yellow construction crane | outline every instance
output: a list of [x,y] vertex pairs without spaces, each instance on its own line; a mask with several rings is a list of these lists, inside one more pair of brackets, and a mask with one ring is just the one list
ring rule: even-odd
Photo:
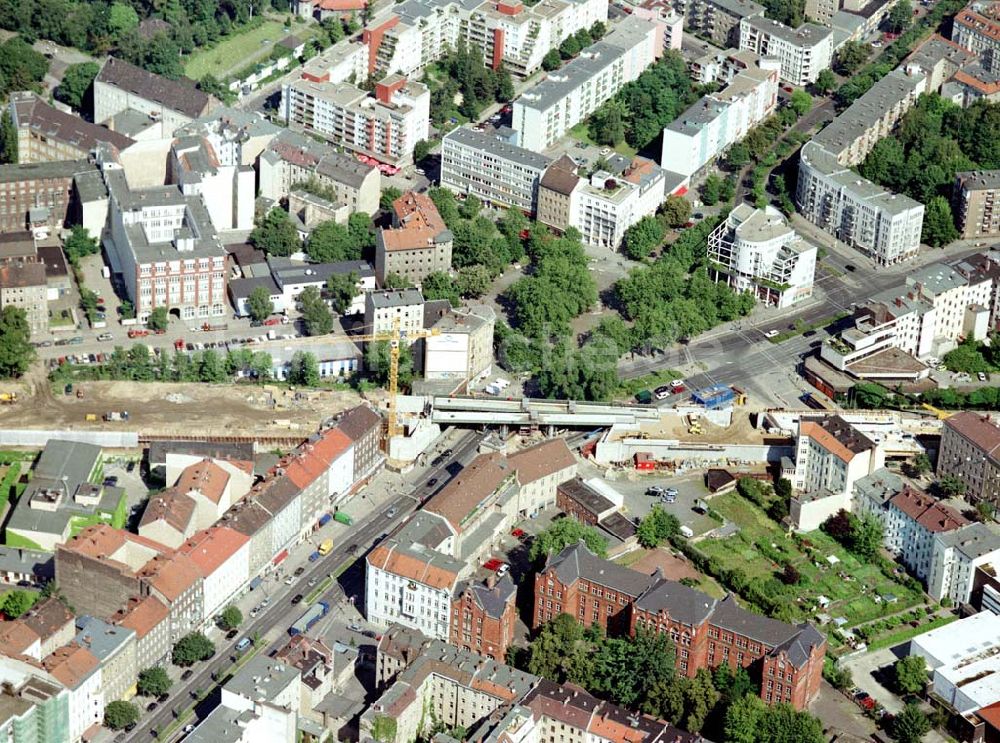
[[928,403],[922,403],[922,407],[935,414],[938,420],[944,420],[954,415],[954,411],[944,411]]
[[401,343],[422,338],[440,335],[440,329],[434,328],[409,331],[400,329],[400,321],[398,317],[393,319],[393,327],[391,331],[357,335],[349,335],[350,339],[355,341],[376,342],[389,341],[390,354],[388,415],[386,433],[386,451],[391,438],[399,433],[397,419],[398,368]]

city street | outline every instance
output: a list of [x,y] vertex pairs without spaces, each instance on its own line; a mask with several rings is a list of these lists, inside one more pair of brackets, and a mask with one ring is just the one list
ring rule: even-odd
[[[228,642],[217,628],[206,631],[216,644],[216,653],[209,661],[194,665],[190,679],[176,681],[170,692],[170,702],[143,718],[126,740],[146,740],[151,732],[164,729],[203,692],[214,686],[216,674],[230,665],[235,645],[243,638],[259,635],[265,645],[259,652],[269,655],[288,642],[287,628],[301,616],[307,606],[291,603],[292,595],[309,593],[308,582],[314,579],[319,583],[329,575],[344,573],[320,598],[334,605],[350,603],[349,596],[356,596],[352,611],[361,611],[363,585],[352,582],[345,586],[344,577],[363,573],[345,567],[356,559],[361,560],[370,547],[403,521],[421,501],[459,472],[475,455],[481,437],[473,432],[450,431],[443,434],[435,450],[449,446],[455,450],[439,467],[413,469],[405,478],[384,470],[342,509],[356,518],[349,528],[332,521],[289,551],[289,555],[256,591],[248,591],[236,604],[244,611],[245,622],[237,636]],[[318,543],[328,536],[334,538],[334,547],[329,554],[312,563],[307,560]],[[249,617],[250,609],[266,597],[270,604],[254,618]],[[306,570],[289,585],[285,585],[284,579],[301,566]],[[308,634],[320,636],[330,622],[321,622]],[[210,711],[201,703],[196,714],[201,718]],[[437,478],[439,482],[434,488],[426,485],[429,478]]]

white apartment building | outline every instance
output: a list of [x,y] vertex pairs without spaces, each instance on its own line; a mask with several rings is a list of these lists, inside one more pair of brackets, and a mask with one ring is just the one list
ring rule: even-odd
[[947,596],[956,606],[970,601],[976,570],[983,565],[1000,565],[1000,536],[987,524],[974,523],[936,536],[932,548],[933,553],[927,591],[938,602]]
[[460,195],[474,195],[487,205],[518,209],[530,215],[536,212],[539,179],[552,161],[548,157],[516,145],[517,133],[509,129],[489,129],[481,130],[471,126],[463,126],[453,130],[443,138],[440,177],[441,185]]
[[364,33],[364,41],[368,44],[369,73],[410,75],[440,58],[448,48],[455,48],[461,40],[469,47],[481,50],[484,63],[496,70],[502,65],[515,76],[527,77],[539,69],[545,54],[581,29],[589,29],[595,22],[608,20],[608,0],[544,0],[530,7],[517,0],[495,0],[460,2],[456,0],[406,0],[392,8],[390,16],[371,25]]
[[932,497],[907,485],[887,502],[881,512],[876,512],[883,524],[883,542],[885,547],[898,556],[900,560],[919,580],[927,582],[932,570],[933,548],[935,538],[961,528],[969,523],[960,513],[942,504]]
[[[170,181],[177,184],[184,196],[200,196],[203,200],[213,224],[217,231],[250,230],[254,227],[254,206],[256,194],[256,173],[251,165],[243,165],[234,159],[222,157],[207,139],[195,136],[185,136],[174,139],[169,156]],[[227,148],[226,152],[232,156],[236,153],[234,148]]]
[[452,309],[432,326],[439,334],[425,339],[423,368],[425,379],[449,379],[458,384],[487,377],[493,369],[493,341],[496,317],[492,308],[486,305],[474,305],[466,309]]
[[348,83],[317,82],[304,78],[282,86],[281,116],[289,126],[320,135],[336,145],[369,155],[382,162],[401,163],[411,161],[415,143],[429,138],[430,109],[430,92],[426,86],[399,75],[393,75],[377,83],[372,96]]
[[622,244],[626,230],[645,216],[654,214],[665,197],[665,172],[652,161],[637,157],[632,162],[616,156],[614,163],[609,163],[609,170],[596,171],[589,179],[580,179],[579,187],[574,189],[570,201],[570,213],[569,226],[577,228],[581,232],[584,243],[616,249]]
[[460,578],[468,569],[464,561],[451,556],[455,535],[447,520],[438,514],[422,511],[411,518],[400,531],[377,546],[366,558],[366,591],[365,614],[370,623],[384,627],[395,622],[419,630],[429,637],[447,641],[449,637],[452,596]]
[[833,53],[833,33],[831,29],[812,23],[805,23],[795,29],[762,16],[743,18],[740,24],[740,49],[750,51],[763,56],[779,58],[781,64],[780,71],[781,81],[792,85],[804,86],[814,82],[821,71],[831,66]]
[[828,518],[841,510],[850,510],[853,489],[856,482],[884,466],[884,450],[837,414],[826,416],[804,416],[800,418],[796,446],[795,470],[793,484],[796,493],[791,504],[791,517],[797,528],[803,531],[814,531]]
[[779,74],[779,61],[772,59],[760,58],[754,66],[749,66],[737,73],[722,91],[704,96],[665,128],[663,134],[661,165],[664,169],[686,176],[692,175],[726,150],[729,146],[742,139],[750,129],[772,113],[776,108]]
[[204,595],[202,621],[207,621],[221,611],[230,601],[250,581],[249,565],[250,540],[247,536],[227,527],[221,526],[207,529],[196,534],[179,548],[180,553],[188,555],[202,574]]
[[855,173],[850,168],[860,163],[880,139],[888,135],[926,89],[926,76],[897,69],[884,77],[802,148],[796,197],[797,206],[804,217],[842,241],[868,255],[880,265],[889,265],[915,256],[919,248],[924,206],[906,196],[892,193]]
[[972,3],[954,16],[951,40],[980,57],[984,69],[995,72],[1000,66],[1000,22],[996,6],[991,3]]
[[867,304],[856,311],[854,326],[823,345],[820,357],[839,370],[848,370],[851,365],[891,348],[900,350],[919,360],[942,356],[956,345],[969,331],[985,322],[980,316],[988,315],[994,289],[992,279],[980,273],[971,273],[968,278],[948,265],[938,263],[929,265],[910,274],[901,288],[888,290],[872,297]]
[[1000,616],[988,611],[983,611],[914,637],[910,642],[909,654],[923,657],[932,675],[932,687],[935,694],[960,714],[967,715],[983,707],[994,704],[1000,694]]
[[762,210],[741,202],[709,236],[708,245],[709,268],[716,281],[724,281],[738,292],[749,291],[766,304],[784,308],[812,296],[817,250],[816,246],[806,241],[791,228],[779,211],[770,206]]
[[616,94],[627,83],[635,79],[656,60],[657,30],[655,25],[641,19],[629,17],[622,21],[602,40],[585,49],[578,57],[559,70],[549,73],[547,78],[522,94],[513,104],[513,126],[520,134],[520,146],[541,153],[566,134],[569,129],[585,119],[604,102]]
[[121,274],[129,299],[133,302],[138,320],[143,323],[156,307],[165,307],[185,320],[226,315],[226,256],[202,197],[197,195],[184,195],[176,185],[132,190],[120,165],[106,161],[102,166],[110,198],[110,237],[105,241],[113,272]]
[[363,80],[369,76],[369,45],[355,37],[343,38],[332,46],[303,64],[301,72],[303,78],[317,82],[330,82],[335,83],[348,82],[352,79]]

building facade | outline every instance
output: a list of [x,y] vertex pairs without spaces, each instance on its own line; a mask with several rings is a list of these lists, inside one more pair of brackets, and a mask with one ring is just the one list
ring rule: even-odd
[[975,501],[984,501],[1000,507],[1000,428],[986,415],[966,410],[949,417],[943,424],[936,471],[939,478],[952,477],[959,479],[965,484],[965,496]]
[[751,208],[748,204],[739,204],[710,235],[708,241],[709,272],[716,281],[723,281],[738,292],[751,292],[761,301],[768,305],[786,307],[812,296],[817,252],[816,246],[806,241],[792,229],[777,210],[769,207],[763,210]]
[[453,238],[433,202],[427,195],[410,191],[404,194],[394,201],[392,207],[393,219],[391,229],[379,228],[376,233],[376,257],[375,270],[377,283],[384,287],[387,275],[396,274],[407,282],[406,286],[418,286],[431,273],[448,272],[451,268]]
[[392,75],[377,83],[373,96],[347,83],[315,82],[304,78],[282,86],[281,116],[287,125],[322,136],[334,144],[371,156],[382,162],[395,164],[411,162],[415,143],[429,138],[430,92],[423,84],[411,81],[400,75]]
[[512,127],[520,133],[519,146],[541,153],[564,136],[568,130],[585,119],[626,84],[635,79],[656,60],[657,30],[655,25],[638,18],[627,18],[621,22],[603,39],[587,48],[580,56],[525,92],[514,101]]
[[814,82],[821,71],[831,67],[833,54],[833,30],[813,23],[805,23],[795,29],[762,16],[755,16],[741,20],[739,48],[767,57],[776,57],[781,61],[780,76],[782,82],[798,86],[804,86]]
[[535,214],[539,180],[551,162],[550,158],[515,144],[519,134],[510,130],[481,131],[468,126],[456,127],[443,138],[441,161],[441,185],[461,195],[474,195],[487,205],[518,209],[528,215]]
[[492,576],[488,577],[485,582],[466,581],[458,586],[452,601],[449,641],[454,646],[475,652],[491,659],[502,660],[513,641],[516,621],[516,586],[507,574],[499,580]]
[[961,237],[965,239],[974,239],[979,237],[1000,235],[1000,208],[995,208],[995,203],[1000,193],[1000,171],[966,171],[956,173],[956,180],[953,194],[954,208]]
[[15,262],[0,265],[0,309],[10,306],[24,310],[31,335],[37,337],[48,333],[49,326],[48,311],[48,290],[45,267],[42,263]]

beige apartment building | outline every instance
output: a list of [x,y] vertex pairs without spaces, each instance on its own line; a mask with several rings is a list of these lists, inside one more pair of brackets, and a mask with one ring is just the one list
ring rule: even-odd
[[419,286],[428,275],[435,272],[448,272],[451,267],[453,237],[431,199],[427,195],[410,191],[404,194],[393,202],[393,223],[391,228],[378,230],[376,237],[376,257],[375,274],[379,286],[385,286],[387,275],[396,274],[406,280],[410,286]]
[[25,311],[32,337],[47,333],[49,328],[47,300],[47,282],[44,263],[34,262],[11,262],[0,267],[0,308],[11,306],[19,307]]
[[937,465],[937,478],[954,477],[965,483],[967,497],[974,501],[983,500],[1000,506],[1000,428],[986,415],[970,411],[965,411],[948,418],[943,425]]
[[984,236],[994,236],[1000,234],[1000,207],[997,203],[1000,190],[1000,170],[961,171],[957,173],[953,196],[954,202],[954,211],[958,219],[960,233],[963,240]]

